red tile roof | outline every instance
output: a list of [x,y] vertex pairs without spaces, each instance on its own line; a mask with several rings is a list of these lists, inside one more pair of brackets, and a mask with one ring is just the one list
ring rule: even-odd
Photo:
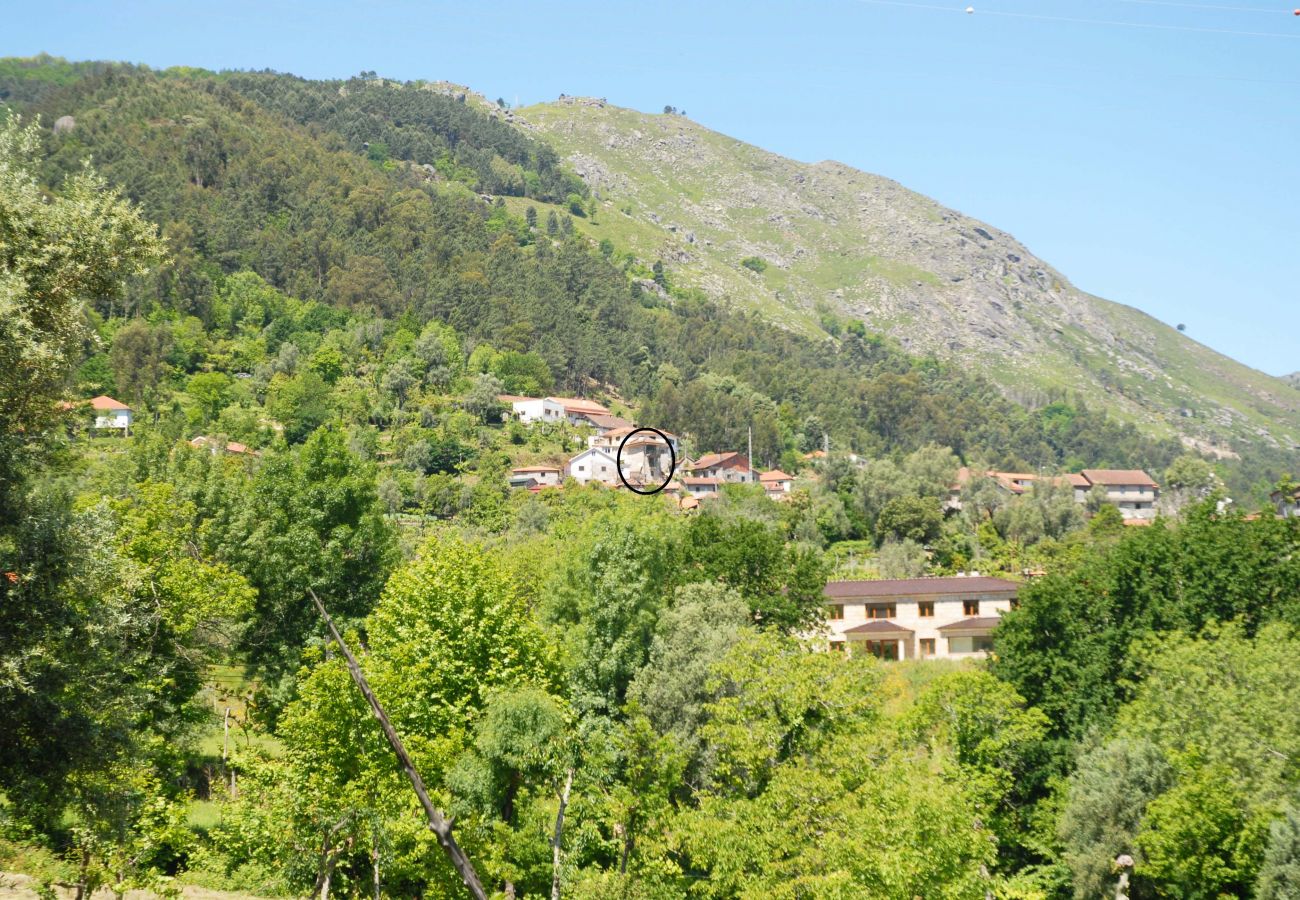
[[721,479],[713,477],[695,477],[687,476],[680,479],[684,486],[717,486],[722,483]]
[[1018,583],[991,577],[972,576],[865,581],[861,580],[828,582],[824,590],[825,597],[834,600],[847,600],[872,597],[928,596],[946,594],[957,595],[975,593],[1016,593],[1020,587]]
[[110,397],[104,395],[100,395],[88,401],[93,409],[101,411],[105,411],[124,410],[129,411],[131,408],[127,405]]
[[577,398],[548,397],[546,398],[563,406],[566,412],[576,414],[585,414],[592,413],[604,415],[610,415],[609,409],[593,401]]
[[558,473],[561,470],[557,467],[547,466],[531,466],[529,467],[520,467],[512,469],[512,473],[519,474],[538,472],[543,472],[547,473],[552,472]]
[[794,477],[785,473],[778,469],[767,472],[761,474],[759,480],[764,482],[792,481]]
[[749,469],[749,461],[739,452],[732,451],[720,453],[707,454],[694,461],[689,467],[694,470],[712,468],[716,466],[727,468],[735,467]]
[[1091,484],[1157,487],[1157,483],[1145,471],[1137,470],[1082,469],[1082,474]]
[[506,394],[500,394],[496,396],[498,400],[505,403],[511,403],[525,401],[534,401],[540,398],[535,398],[523,396]]
[[913,631],[888,620],[874,620],[846,630],[841,634],[895,634],[913,634]]

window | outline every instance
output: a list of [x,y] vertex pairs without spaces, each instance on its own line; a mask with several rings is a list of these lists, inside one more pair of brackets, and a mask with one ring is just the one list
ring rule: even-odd
[[580,464],[577,468],[578,471],[585,471],[585,466]]
[[845,616],[844,605],[832,605],[828,607],[827,620],[843,620]]
[[896,605],[892,603],[886,604],[871,605],[866,607],[867,619],[893,619],[896,615]]
[[918,616],[922,618],[927,618],[935,616],[935,606],[933,601],[922,601],[918,603]]
[[829,649],[833,652],[843,652],[845,648],[845,642],[841,640],[835,640],[829,642]]
[[980,611],[980,600],[963,600],[963,614],[966,616],[978,616]]
[[1015,610],[1019,609],[1020,603],[1017,596],[1010,599],[1010,609]]
[[920,656],[923,658],[934,656],[936,651],[936,641],[932,638],[925,638],[920,640]]

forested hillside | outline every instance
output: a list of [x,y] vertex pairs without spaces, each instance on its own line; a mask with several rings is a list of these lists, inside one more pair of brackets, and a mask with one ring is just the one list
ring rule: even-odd
[[[1266,495],[1297,472],[1290,454],[1257,448],[1240,459],[1204,459],[1059,391],[1031,411],[963,368],[906,351],[859,320],[828,313],[829,333],[814,337],[710,300],[588,226],[607,213],[545,144],[446,85],[141,68],[41,59],[0,61],[0,866],[27,872],[47,891],[142,888],[166,897],[194,884],[273,897],[437,897],[478,896],[604,898],[1093,898],[1115,892],[1117,855],[1131,855],[1132,897],[1295,897],[1300,846],[1300,722],[1289,692],[1300,673],[1300,518],[1276,519]],[[617,413],[678,433],[691,455],[753,445],[755,462],[788,470],[795,488],[778,503],[756,484],[732,484],[697,506],[574,482],[536,492],[510,488],[511,466],[561,464],[592,435],[588,425],[511,420],[501,394],[597,397]],[[986,661],[879,662],[868,653],[825,652],[826,580],[954,575],[977,570],[1025,581]],[[1163,483],[1160,519],[1128,528],[1116,506],[1049,476],[1016,493],[991,468],[1050,476],[1086,466],[1144,467]],[[360,672],[388,713],[445,827],[437,836],[356,683]],[[94,396],[130,404],[129,429],[100,424]]]
[[[573,239],[570,215],[557,216],[554,233],[477,196],[482,191],[548,196],[574,186],[545,147],[436,89],[355,79],[347,83],[311,83],[290,76],[149,72],[128,67],[76,66],[52,62],[6,63],[0,93],[11,109],[47,123],[71,115],[74,127],[47,132],[46,179],[54,182],[89,158],[163,229],[172,262],[147,282],[133,284],[123,306],[99,308],[101,316],[139,316],[230,339],[229,359],[190,358],[185,370],[248,369],[287,342],[311,354],[325,331],[347,319],[387,319],[416,332],[429,319],[447,323],[465,339],[508,352],[534,352],[544,359],[555,390],[585,394],[613,389],[630,400],[657,403],[664,426],[701,436],[705,448],[737,442],[740,410],[755,426],[757,456],[774,464],[788,447],[817,447],[825,432],[842,448],[873,453],[912,449],[933,442],[1009,467],[1064,468],[1088,464],[1163,469],[1182,448],[1145,439],[1136,429],[1112,422],[1069,391],[1031,414],[1005,399],[993,385],[933,359],[908,357],[889,339],[846,319],[837,340],[807,338],[766,324],[758,316],[721,308],[690,291],[660,293],[642,288],[632,260]],[[227,278],[249,270],[302,306],[295,317],[260,309],[268,332],[256,350],[240,345],[243,311],[221,296]],[[1287,465],[1281,457],[1270,464],[1269,482]],[[1245,477],[1232,481],[1239,493],[1248,487]]]

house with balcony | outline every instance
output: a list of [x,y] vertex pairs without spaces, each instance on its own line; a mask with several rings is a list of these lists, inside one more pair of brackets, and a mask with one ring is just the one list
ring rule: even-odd
[[[1159,498],[1159,486],[1148,474],[1140,470],[1083,469],[1078,475],[1087,483],[1087,489],[1082,492],[1084,497],[1098,486],[1104,490],[1106,501],[1117,508],[1125,520],[1154,520],[1156,516],[1156,505]],[[1071,483],[1075,490],[1076,500],[1079,496],[1082,483],[1072,478]]]
[[1002,579],[974,575],[967,576],[889,580],[828,582],[824,591],[827,603],[826,646],[831,651],[870,654],[884,660],[983,658],[992,647],[992,637],[1002,615],[1015,607],[1019,584]]

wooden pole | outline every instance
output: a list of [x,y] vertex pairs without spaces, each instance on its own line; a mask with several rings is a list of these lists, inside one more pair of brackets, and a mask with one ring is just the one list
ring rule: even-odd
[[553,879],[551,896],[552,900],[560,900],[561,894],[562,852],[562,838],[564,817],[570,794],[574,775],[574,771],[571,767],[567,773],[565,782],[558,796],[559,802],[552,844],[553,856]]
[[352,679],[365,698],[379,723],[404,773],[410,782],[425,812],[429,827],[475,900],[487,900],[487,895],[469,858],[455,840],[452,831],[452,820],[435,807],[420,776],[395,729],[370,687],[355,657],[343,639],[321,601],[311,587],[308,591],[345,659]]

